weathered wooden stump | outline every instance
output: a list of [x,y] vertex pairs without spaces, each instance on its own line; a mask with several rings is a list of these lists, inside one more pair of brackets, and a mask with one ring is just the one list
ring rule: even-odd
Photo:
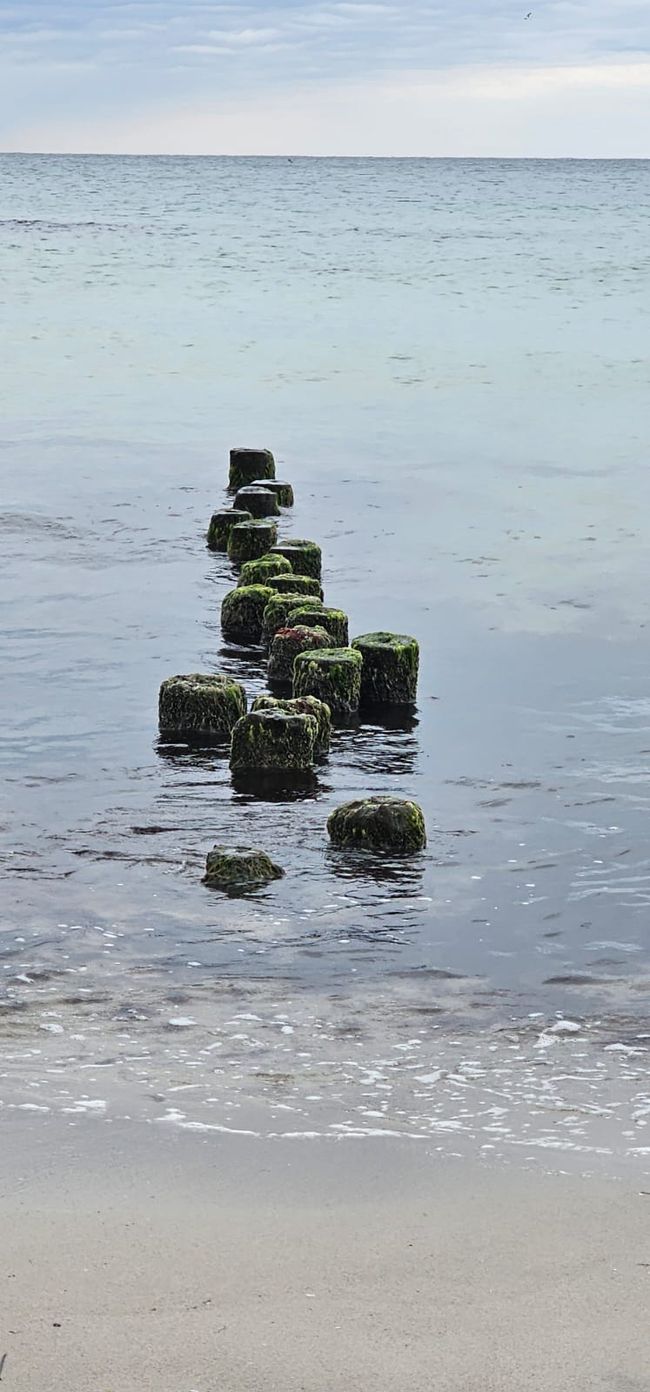
[[262,584],[267,585],[275,590],[275,586],[271,586],[271,580],[283,578],[290,581],[292,577],[289,563],[284,558],[279,556],[266,555],[254,560],[245,562],[241,568],[238,585]]
[[309,626],[315,624],[325,628],[332,636],[332,647],[348,647],[349,642],[348,623],[348,616],[341,610],[330,607],[323,607],[317,611],[301,606],[291,611],[291,624]]
[[234,502],[235,507],[244,509],[249,511],[253,518],[259,519],[271,516],[280,516],[280,511],[276,496],[270,489],[260,485],[247,485],[238,490]]
[[228,542],[228,557],[234,565],[239,566],[250,560],[257,559],[269,552],[277,538],[277,524],[270,520],[253,520],[236,525],[231,529]]
[[282,868],[275,864],[265,852],[257,849],[232,848],[216,845],[207,855],[204,883],[208,886],[230,892],[241,893],[251,888],[282,878],[285,872]]
[[294,492],[291,484],[273,479],[266,480],[255,480],[254,482],[268,488],[275,493],[278,503],[282,507],[287,508],[294,505]]
[[322,602],[314,597],[308,597],[298,594],[277,594],[272,589],[270,598],[263,619],[262,637],[264,642],[269,645],[276,632],[281,628],[290,626],[292,611],[298,608],[304,609],[305,612],[320,611],[323,607]]
[[297,627],[292,624],[277,631],[271,642],[267,670],[269,683],[275,686],[292,686],[295,660],[298,654],[318,649],[331,649],[331,635],[322,627]]
[[207,545],[211,550],[227,551],[230,532],[236,524],[252,521],[252,514],[245,509],[233,509],[216,511],[212,515],[207,534]]
[[354,639],[351,646],[362,655],[361,705],[413,705],[416,699],[419,663],[419,647],[416,639],[407,635],[379,632],[362,635]]
[[221,612],[221,624],[224,637],[230,641],[240,644],[257,644],[261,643],[263,615],[269,600],[274,594],[266,586],[252,585],[237,588],[227,593],[222,603]]
[[173,676],[162,682],[159,695],[159,728],[163,736],[194,739],[198,736],[205,736],[211,739],[228,739],[238,720],[247,712],[247,701],[243,687],[227,675],[194,673]]
[[328,819],[327,826],[329,835],[334,844],[339,847],[360,849],[403,855],[412,854],[423,849],[426,844],[426,832],[424,818],[421,808],[415,802],[389,795],[377,795],[345,804],[334,810]]
[[315,745],[315,752],[318,757],[324,757],[329,753],[331,732],[331,713],[329,707],[323,702],[314,697],[292,698],[278,698],[267,694],[263,694],[256,697],[252,704],[251,711],[278,710],[291,714],[299,714],[312,715],[317,721],[317,731]]
[[276,709],[252,712],[240,719],[233,729],[230,759],[230,767],[233,772],[268,771],[303,772],[313,768],[318,725],[314,715],[289,713]]
[[351,648],[331,648],[318,651],[305,652],[297,656],[294,663],[293,696],[313,695],[328,704],[334,716],[341,717],[352,715],[358,710],[360,691],[362,661],[360,654]]
[[230,452],[229,489],[233,492],[244,486],[260,480],[275,479],[275,462],[272,452],[267,449],[233,448]]
[[[283,572],[276,575],[270,576],[268,582],[271,587],[280,594],[298,594],[323,600],[323,590],[319,581],[312,577]],[[286,558],[277,556],[278,561]]]
[[289,560],[295,573],[307,575],[320,580],[322,568],[322,557],[321,548],[311,540],[292,539],[274,546],[272,551],[283,555]]

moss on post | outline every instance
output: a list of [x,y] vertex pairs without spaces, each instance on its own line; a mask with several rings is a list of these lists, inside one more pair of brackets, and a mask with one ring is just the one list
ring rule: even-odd
[[275,463],[272,451],[265,449],[233,448],[230,452],[229,483],[230,491],[235,492],[241,487],[257,481],[275,478]]
[[312,695],[325,702],[330,708],[334,716],[343,717],[351,715],[357,711],[359,702],[362,660],[360,654],[351,648],[330,648],[319,651],[301,653],[296,657],[294,665],[293,696],[298,697]]
[[[270,577],[268,583],[278,594],[294,594],[316,598],[323,600],[323,590],[319,581],[312,577],[297,575],[293,573],[283,573]],[[285,557],[278,556],[277,560],[285,561]]]
[[426,832],[424,818],[421,808],[415,802],[388,795],[377,795],[343,805],[332,812],[327,823],[328,834],[337,847],[364,849],[401,855],[414,854],[426,846]]
[[282,578],[290,582],[292,578],[290,564],[284,558],[279,556],[265,555],[258,559],[246,562],[242,566],[238,582],[238,586],[257,584],[263,584],[275,589],[271,584],[271,580]]
[[161,734],[168,737],[193,738],[200,735],[213,739],[228,739],[237,721],[247,712],[247,702],[243,687],[226,675],[193,673],[173,676],[162,682],[159,695],[159,726]]
[[269,683],[275,686],[292,686],[295,660],[298,654],[318,649],[331,649],[331,638],[329,633],[321,627],[296,626],[292,624],[277,631],[271,642],[267,669]]
[[273,516],[280,516],[280,511],[276,496],[270,489],[260,485],[248,485],[238,490],[234,502],[235,507],[247,510],[251,513],[252,517],[258,519]]
[[236,525],[231,529],[228,542],[228,556],[232,563],[239,566],[243,565],[246,561],[260,558],[270,551],[277,538],[277,524],[269,520],[253,520]]
[[312,769],[314,764],[318,724],[313,715],[288,713],[278,709],[253,711],[240,719],[233,728],[230,758],[230,767],[233,773],[251,771],[277,771],[300,772]]
[[324,757],[329,753],[331,732],[331,713],[329,707],[323,702],[314,697],[292,698],[284,699],[265,694],[256,697],[251,708],[252,712],[268,710],[279,710],[289,714],[302,714],[314,716],[317,723],[317,732],[315,744],[315,753],[320,757]]
[[207,534],[207,545],[211,550],[227,551],[230,532],[235,525],[252,520],[252,514],[245,509],[234,509],[216,511],[212,515]]
[[210,887],[232,892],[244,892],[248,888],[252,888],[282,878],[285,872],[265,852],[255,849],[232,848],[216,845],[207,855],[204,883]]
[[274,552],[284,555],[291,562],[293,570],[297,574],[307,575],[320,580],[322,569],[322,557],[321,548],[312,540],[292,539],[277,545],[273,547]]
[[299,607],[308,612],[319,611],[323,608],[322,601],[313,597],[306,597],[297,593],[283,595],[272,592],[263,619],[262,637],[265,644],[270,644],[273,637],[278,630],[288,625],[292,611]]
[[416,699],[419,663],[419,648],[417,640],[411,636],[384,632],[377,632],[363,635],[354,639],[351,646],[362,655],[361,705],[413,705]]
[[221,612],[221,623],[224,636],[230,641],[241,644],[259,644],[261,640],[263,614],[270,598],[274,594],[266,586],[252,585],[237,588],[227,593],[222,603]]
[[294,494],[292,485],[286,482],[275,480],[261,480],[257,479],[254,483],[268,488],[275,493],[279,506],[285,508],[294,506]]
[[348,616],[341,610],[330,607],[323,607],[317,611],[301,606],[291,611],[290,618],[292,624],[308,626],[315,624],[325,628],[331,634],[332,642],[331,647],[347,647],[349,643],[348,622]]

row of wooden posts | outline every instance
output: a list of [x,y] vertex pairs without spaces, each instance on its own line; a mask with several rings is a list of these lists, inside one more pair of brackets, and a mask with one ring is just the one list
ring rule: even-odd
[[[378,631],[350,639],[347,613],[324,603],[321,547],[314,541],[293,538],[278,540],[278,517],[295,503],[292,485],[278,480],[271,450],[235,449],[230,451],[229,489],[233,504],[212,514],[207,537],[209,548],[226,552],[239,574],[237,586],[224,597],[221,610],[222,629],[227,642],[267,649],[270,693],[255,697],[250,710],[243,685],[227,674],[195,673],[170,677],[160,686],[159,725],[163,739],[197,744],[229,740],[232,776],[281,780],[305,776],[329,753],[332,722],[341,723],[368,707],[413,707],[417,692],[419,646],[412,636]],[[411,801],[386,795],[345,805],[331,814],[327,828],[335,845],[401,853],[421,850],[426,841],[422,811]],[[264,851],[216,846],[208,857],[206,881],[224,888],[276,878],[282,869],[270,861],[262,874]]]

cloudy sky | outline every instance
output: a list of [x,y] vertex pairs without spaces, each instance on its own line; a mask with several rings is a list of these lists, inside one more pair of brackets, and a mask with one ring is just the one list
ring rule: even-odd
[[0,0],[0,150],[190,153],[650,156],[650,0],[373,0],[230,0],[19,0],[6,5]]

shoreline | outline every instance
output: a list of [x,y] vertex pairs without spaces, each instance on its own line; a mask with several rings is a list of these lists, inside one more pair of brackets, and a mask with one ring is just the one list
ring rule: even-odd
[[9,1392],[168,1392],[257,1392],[396,1391],[436,1392],[585,1392],[646,1387],[650,1350],[647,1304],[650,1278],[650,1199],[636,1184],[534,1174],[439,1158],[430,1148],[387,1139],[381,1144],[339,1146],[182,1134],[167,1128],[15,1116],[2,1122],[0,1358],[7,1354],[2,1380]]
[[136,973],[120,996],[102,988],[102,979],[88,973],[84,989],[54,982],[23,984],[1,1016],[0,1118],[33,1116],[45,1123],[95,1116],[108,1126],[150,1124],[162,1129],[211,1134],[249,1133],[268,1139],[409,1139],[444,1155],[601,1176],[650,1176],[649,1034],[646,1019],[627,1015],[550,1017],[536,1013],[489,1023],[455,1010],[454,983],[392,983],[390,988],[337,995],[299,991],[293,983],[197,982],[193,990],[164,994]]

